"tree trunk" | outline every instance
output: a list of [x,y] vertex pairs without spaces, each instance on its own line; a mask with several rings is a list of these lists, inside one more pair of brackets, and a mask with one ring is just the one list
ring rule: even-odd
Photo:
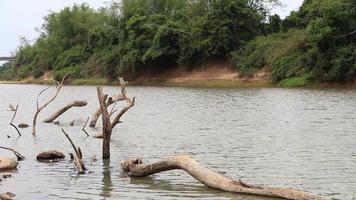
[[110,121],[110,117],[107,108],[107,103],[106,101],[107,97],[108,96],[103,94],[102,87],[97,87],[97,92],[100,105],[101,109],[102,116],[103,132],[103,151],[102,158],[105,159],[109,159],[110,157],[110,142],[112,131],[112,126]]
[[169,170],[180,169],[185,171],[200,182],[209,187],[225,191],[244,194],[248,194],[264,196],[277,197],[286,199],[309,200],[322,200],[322,198],[314,195],[310,193],[296,190],[292,189],[283,188],[265,187],[250,185],[238,180],[233,180],[225,177],[202,166],[194,160],[188,156],[173,156],[148,164],[142,164],[142,161],[138,159],[136,160],[129,160],[121,162],[122,169],[127,172],[129,176],[136,177],[144,177],[153,174]]
[[57,111],[48,118],[45,120],[43,121],[46,123],[50,123],[52,122],[65,112],[71,108],[74,107],[82,107],[88,104],[87,103],[86,101],[73,101]]

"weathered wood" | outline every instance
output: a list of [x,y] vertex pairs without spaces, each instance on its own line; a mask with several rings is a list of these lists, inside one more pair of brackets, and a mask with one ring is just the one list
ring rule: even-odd
[[1,194],[0,195],[0,200],[13,200],[13,199],[16,195],[12,193],[8,192]]
[[73,160],[77,169],[78,173],[80,174],[84,174],[87,169],[85,166],[84,162],[82,160],[82,154],[80,148],[77,148],[69,136],[64,130],[62,127],[62,131],[63,133],[66,137],[70,143],[75,153],[70,155],[74,156],[73,157]]
[[1,149],[3,149],[11,151],[14,153],[18,160],[19,161],[23,160],[26,158],[17,151],[11,148],[0,146]]
[[103,130],[102,131],[103,139],[102,154],[103,152],[102,158],[105,159],[109,159],[110,157],[110,140],[112,132],[112,128],[109,114],[106,105],[107,95],[104,95],[103,92],[102,87],[97,87],[97,93],[101,109],[102,117]]
[[[89,124],[89,127],[95,127],[98,119],[100,117],[101,113],[101,108],[99,104],[99,107],[92,116],[91,120]],[[106,107],[108,107],[113,104],[119,101],[121,101],[125,100],[123,96],[124,95],[118,94],[120,95],[115,95],[109,98],[106,103]]]
[[58,110],[49,117],[43,121],[46,123],[50,123],[52,122],[65,112],[71,108],[74,107],[82,107],[87,105],[87,102],[85,101],[73,101],[62,108]]
[[37,160],[40,161],[49,161],[47,160],[57,161],[65,158],[65,155],[61,152],[54,150],[50,150],[52,151],[47,151],[39,153],[36,157]]
[[89,138],[89,134],[85,129],[86,125],[88,124],[89,118],[90,117],[88,117],[85,123],[82,128],[82,130]]
[[17,167],[18,163],[16,160],[10,158],[0,157],[0,171],[3,171],[15,169]]
[[103,123],[102,135],[94,136],[97,138],[103,138],[103,156],[102,154],[103,159],[109,159],[110,157],[110,142],[112,131],[113,128],[119,123],[121,118],[128,110],[134,106],[135,101],[135,97],[132,99],[128,96],[126,90],[127,82],[125,82],[123,78],[120,78],[121,93],[122,97],[127,103],[127,104],[118,114],[111,123],[110,117],[114,112],[114,107],[111,111],[109,115],[108,109],[108,105],[113,101],[112,99],[114,98],[108,98],[108,95],[104,95],[102,88],[103,87],[97,87],[97,93],[101,111],[102,115],[102,125]]
[[122,169],[127,172],[129,176],[136,177],[143,177],[162,172],[170,170],[180,169],[185,171],[200,182],[209,187],[229,192],[239,193],[244,194],[259,195],[264,196],[277,197],[286,199],[305,200],[320,200],[324,199],[311,193],[285,188],[280,188],[256,186],[244,183],[237,180],[233,180],[223,176],[202,166],[190,157],[188,156],[173,156],[151,163],[143,164],[141,159],[123,161],[121,164]]
[[39,99],[42,93],[43,93],[50,88],[52,87],[50,86],[42,90],[38,95],[36,101],[36,111],[33,118],[32,129],[32,133],[34,137],[36,134],[36,127],[38,114],[47,106],[52,102],[55,100],[63,86],[63,84],[68,73],[64,75],[61,82],[56,82],[55,89],[56,87],[56,91],[54,95],[46,102],[41,106],[39,106]]
[[19,107],[18,104],[17,104],[14,110],[14,113],[12,118],[9,124],[10,125],[13,127],[14,127],[14,128],[17,132],[20,137],[21,137],[21,134],[19,130],[13,123],[13,122],[15,118]]

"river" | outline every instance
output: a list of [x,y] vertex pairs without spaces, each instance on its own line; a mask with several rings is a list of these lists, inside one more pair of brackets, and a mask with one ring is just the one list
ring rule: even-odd
[[[232,194],[209,189],[181,171],[172,171],[141,179],[120,177],[120,161],[129,158],[141,157],[146,161],[152,161],[168,155],[181,154],[188,154],[205,166],[229,177],[243,180],[248,183],[270,186],[294,188],[311,192],[329,199],[356,200],[356,90],[328,89],[323,90],[309,89],[255,88],[243,89],[216,89],[165,87],[127,87],[129,95],[136,96],[136,105],[122,117],[123,122],[114,129],[111,145],[111,162],[101,161],[101,140],[91,137],[100,132],[101,121],[98,128],[87,128],[90,138],[80,131],[85,121],[98,107],[96,88],[92,86],[65,86],[56,100],[39,114],[39,123],[57,109],[74,100],[88,100],[88,106],[81,108],[73,108],[59,118],[60,125],[38,123],[36,137],[31,136],[31,128],[21,130],[23,136],[19,138],[15,130],[8,125],[12,115],[7,109],[9,103],[15,104],[19,101],[19,110],[14,123],[24,122],[30,124],[36,107],[36,97],[40,90],[46,87],[42,85],[13,85],[0,85],[0,145],[15,148],[27,158],[19,164],[12,177],[0,182],[0,192],[11,192],[16,194],[17,199],[35,200],[40,199],[225,199],[257,200],[266,198]],[[84,160],[91,173],[78,176],[72,164],[68,159],[55,163],[41,163],[36,161],[35,156],[42,151],[56,149],[67,154],[73,150],[61,131],[61,127],[65,129],[76,144],[82,148]],[[110,94],[119,93],[119,87],[103,87]],[[0,156],[14,156],[5,151],[0,151]],[[90,161],[93,154],[99,158],[97,162]],[[68,126],[71,120],[75,120],[75,126]],[[41,98],[41,103],[46,99],[46,95]]]

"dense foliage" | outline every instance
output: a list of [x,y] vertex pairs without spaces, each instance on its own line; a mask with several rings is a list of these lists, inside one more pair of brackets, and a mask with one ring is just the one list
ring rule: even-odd
[[114,79],[120,74],[135,75],[139,72],[145,72],[158,71],[181,64],[192,64],[216,57],[225,58],[231,52],[238,49],[242,44],[265,31],[265,20],[266,14],[265,5],[266,1],[258,0],[129,0],[124,0],[119,3],[114,2],[106,8],[94,10],[84,4],[65,8],[57,13],[52,13],[45,17],[45,22],[41,30],[41,35],[33,45],[23,41],[16,54],[16,59],[9,73],[20,78],[29,76],[40,77],[47,71],[54,71],[55,78],[59,79],[68,71],[73,78],[85,78],[95,76],[103,76]]
[[344,82],[353,81],[356,76],[356,5],[354,0],[305,0],[299,11],[291,13],[280,25],[281,32],[263,37],[259,37],[249,43],[238,51],[232,53],[232,60],[236,67],[247,75],[258,69],[265,67],[271,68],[273,80],[277,82],[286,79],[296,77],[320,82]]
[[354,0],[305,0],[299,11],[292,12],[284,21],[277,15],[268,15],[268,7],[279,2],[276,0],[123,0],[118,3],[113,2],[105,8],[94,10],[83,4],[65,8],[57,13],[51,13],[45,17],[45,22],[40,30],[40,35],[34,44],[30,44],[24,39],[17,51],[15,60],[0,69],[1,78],[24,78],[29,76],[40,77],[47,71],[52,71],[56,80],[68,73],[74,78],[102,77],[114,79],[123,74],[133,77],[141,73],[157,72],[180,65],[193,66],[211,59],[229,59],[243,75],[250,75],[262,68],[270,68],[273,81],[278,82],[287,79],[310,81],[335,81],[342,82],[355,80],[356,74],[356,44],[356,8]]

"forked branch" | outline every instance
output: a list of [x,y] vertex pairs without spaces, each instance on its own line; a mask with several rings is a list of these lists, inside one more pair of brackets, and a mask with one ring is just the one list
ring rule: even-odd
[[19,136],[20,138],[21,136],[21,134],[19,130],[16,125],[13,124],[13,122],[15,118],[19,107],[18,105],[18,103],[14,109],[14,113],[12,118],[9,124],[10,125],[16,130]]
[[38,114],[47,106],[52,102],[53,102],[58,95],[63,86],[63,85],[68,73],[62,78],[61,82],[58,82],[57,80],[55,87],[56,90],[53,96],[41,106],[39,104],[39,99],[42,94],[50,88],[53,86],[50,86],[44,89],[39,93],[37,97],[36,104],[37,108],[33,118],[32,134],[35,136],[36,134],[36,127]]

